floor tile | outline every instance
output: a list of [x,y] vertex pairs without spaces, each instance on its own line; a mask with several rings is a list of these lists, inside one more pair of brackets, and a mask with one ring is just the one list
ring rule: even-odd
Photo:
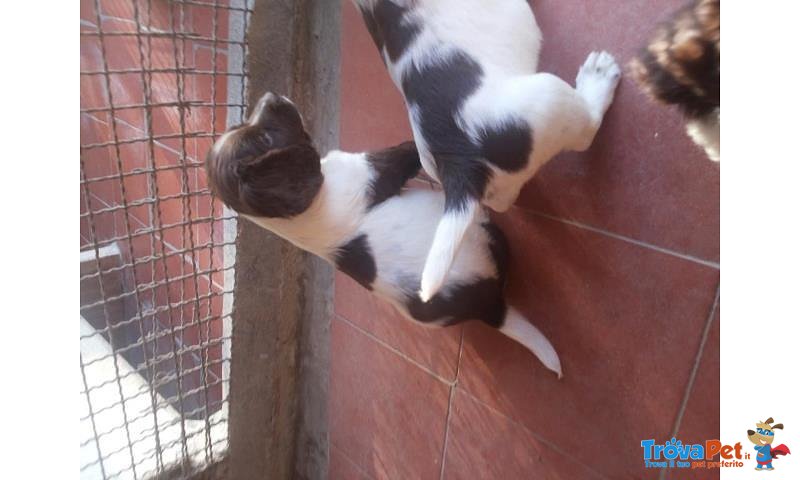
[[421,369],[390,351],[341,320],[337,319],[332,322],[331,335],[330,418],[330,440],[362,470],[373,478],[414,479],[439,479],[447,409],[449,397],[449,387]]
[[507,415],[518,420],[564,450],[574,452],[575,458],[614,478],[641,473],[640,441],[645,438],[662,437],[671,431],[711,306],[718,279],[717,270],[560,223],[519,213],[504,217],[501,225],[510,238],[513,251],[509,299],[550,338],[560,355],[565,376],[560,382],[526,350],[491,329],[478,324],[466,326],[459,384],[468,392]]
[[402,316],[392,305],[372,294],[344,274],[337,272],[336,277],[334,304],[335,311],[358,327],[368,332],[412,359],[428,368],[448,382],[455,379],[462,328],[461,324],[445,328],[426,326],[409,320]]
[[[693,387],[676,438],[687,444],[703,443],[710,439],[719,439],[728,444],[729,439],[720,439],[720,312],[717,308]],[[692,471],[673,471],[668,474],[666,478],[675,480],[694,479],[701,480],[718,479],[720,475],[718,469],[707,471],[700,470]]]
[[678,437],[685,442],[698,443],[706,440],[719,438],[720,432],[720,386],[719,382],[720,368],[720,319],[718,309],[713,321],[688,403],[678,431]]
[[370,480],[369,476],[358,468],[345,454],[334,445],[331,445],[329,459],[329,480]]
[[412,139],[407,113],[403,99],[391,80],[353,2],[345,1],[342,7],[342,43],[341,86],[340,145],[344,150],[359,151],[382,148]]
[[[606,230],[712,261],[719,260],[719,165],[709,161],[685,134],[683,121],[675,111],[658,106],[649,101],[628,78],[624,78],[617,92],[617,96],[591,149],[584,153],[568,153],[557,156],[523,190],[517,203],[521,207],[575,220]],[[590,51],[600,48],[608,49],[621,62],[627,62],[645,42],[655,24],[683,2],[676,1],[658,2],[639,0],[627,2],[625,8],[610,0],[587,2],[576,0],[541,0],[534,2],[536,15],[544,36],[540,70],[554,73],[572,83],[580,65]],[[355,7],[346,1],[343,9],[342,66],[341,117],[341,147],[353,150],[384,147],[411,138],[405,106],[400,95],[388,75]]]
[[[720,275],[716,269],[538,216],[533,211],[563,218],[711,262],[719,262],[719,166],[708,161],[685,135],[683,121],[677,112],[654,105],[625,77],[595,142],[587,153],[559,155],[528,184],[513,210],[497,219],[511,240],[513,262],[509,293],[511,300],[548,335],[560,353],[566,377],[560,382],[523,348],[489,328],[477,324],[466,327],[458,387],[468,394],[456,394],[445,471],[449,478],[526,478],[532,471],[545,478],[590,478],[578,464],[588,465],[610,478],[657,478],[659,472],[643,470],[640,442],[643,438],[663,438],[672,431]],[[589,51],[606,48],[624,64],[645,41],[657,21],[684,2],[632,0],[622,8],[614,1],[534,0],[535,12],[545,37],[540,67],[571,82]],[[380,148],[411,138],[405,105],[389,77],[355,7],[348,1],[343,3],[341,110],[341,147],[356,150]],[[404,321],[345,276],[337,276],[336,311],[340,316],[445,378],[452,378],[457,361],[459,331],[425,330]],[[680,432],[688,438],[714,432],[713,420],[695,417],[718,408],[718,343],[713,329]],[[355,410],[363,397],[360,389],[353,389],[337,401]],[[394,439],[358,433],[361,442],[388,442]],[[334,350],[332,357],[362,355],[349,346],[346,351]],[[351,428],[371,429],[371,416]],[[399,422],[406,415],[400,411],[384,422]],[[374,468],[389,477],[411,478]],[[506,439],[514,439],[513,448],[502,449]],[[409,387],[408,396],[428,391]],[[544,449],[541,439],[558,449]]]
[[[628,77],[624,77],[616,93],[616,97],[591,148],[585,153],[568,153],[557,156],[532,179],[523,191],[517,205],[574,220],[650,243],[713,261],[719,260],[719,164],[710,162],[685,134],[683,120],[676,111],[651,103]],[[553,73],[573,84],[578,69],[591,50],[606,49],[621,63],[627,63],[645,42],[656,24],[685,2],[638,0],[627,1],[624,8],[612,0],[586,2],[579,0],[539,0],[532,3],[544,37],[539,70]]]
[[541,480],[603,478],[595,472],[573,461],[570,455],[556,451],[519,424],[479,403],[457,388],[454,399],[450,421],[444,473],[444,479],[513,479],[534,478]]

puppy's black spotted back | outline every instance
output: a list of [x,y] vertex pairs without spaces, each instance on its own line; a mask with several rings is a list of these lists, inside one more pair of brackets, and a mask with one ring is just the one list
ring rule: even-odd
[[[517,172],[526,166],[533,147],[530,125],[522,119],[510,118],[503,122],[483,128],[474,140],[457,122],[458,114],[467,99],[479,90],[483,81],[484,71],[476,60],[461,49],[449,49],[437,53],[433,47],[432,53],[437,58],[421,64],[412,63],[402,72],[401,89],[410,108],[415,109],[419,128],[428,150],[433,157],[447,198],[446,211],[461,210],[469,199],[482,199],[486,186],[491,178],[490,164],[507,172]],[[386,0],[378,0],[371,8],[361,7],[362,16],[378,50],[392,62],[397,61],[415,41],[424,28],[408,9]]]
[[370,34],[379,51],[383,53],[384,47],[389,59],[393,62],[397,60],[413,42],[421,31],[421,25],[407,17],[408,10],[388,0],[377,0],[372,9],[359,6],[363,18]]
[[[447,324],[454,324],[470,320],[478,320],[498,329],[503,324],[507,309],[504,297],[504,293],[510,257],[508,242],[503,232],[493,223],[486,222],[480,225],[487,233],[489,252],[497,270],[495,277],[481,279],[474,282],[458,285],[444,293],[438,293],[427,303],[422,302],[417,295],[409,295],[406,299],[406,305],[412,317],[423,323],[440,322]],[[411,285],[417,286],[418,281],[413,278]]]
[[377,276],[377,269],[368,238],[366,234],[362,234],[357,236],[338,248],[334,255],[334,261],[338,269],[352,278],[368,290],[372,290],[372,286]]

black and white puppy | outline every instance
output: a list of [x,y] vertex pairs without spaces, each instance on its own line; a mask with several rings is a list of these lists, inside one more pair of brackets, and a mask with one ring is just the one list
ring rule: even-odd
[[516,310],[506,305],[504,291],[509,253],[505,237],[481,208],[475,213],[476,221],[467,226],[461,247],[453,259],[451,271],[439,292],[426,302],[422,302],[417,293],[426,253],[430,247],[445,200],[443,193],[426,190],[403,190],[404,183],[420,171],[420,158],[412,141],[374,153],[349,153],[332,150],[321,160],[304,128],[300,114],[288,99],[269,93],[262,97],[246,123],[231,129],[218,139],[207,156],[206,167],[212,191],[229,206],[257,224],[281,236],[301,248],[323,258],[376,294],[390,302],[407,317],[425,324],[450,325],[469,320],[480,320],[498,329],[533,352],[545,366],[561,376],[560,361],[550,342]]
[[423,301],[430,299],[443,285],[466,232],[479,214],[481,203],[500,213],[513,206],[521,188],[550,158],[564,150],[582,151],[589,147],[611,102],[621,71],[612,56],[605,52],[592,52],[578,73],[575,88],[551,74],[536,72],[541,42],[541,33],[530,8],[524,0],[354,0],[395,84],[404,95],[415,140],[426,173],[441,183],[446,197],[442,216],[424,266],[419,293]]

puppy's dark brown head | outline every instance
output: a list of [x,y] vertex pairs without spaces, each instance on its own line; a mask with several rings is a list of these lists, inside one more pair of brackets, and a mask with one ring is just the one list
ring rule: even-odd
[[323,181],[320,165],[320,158],[304,128],[301,116],[294,105],[287,99],[269,92],[262,96],[247,122],[232,128],[219,138],[207,155],[206,169],[212,192],[230,207],[240,213],[255,216],[274,218],[287,218],[300,214],[308,208],[316,196]]

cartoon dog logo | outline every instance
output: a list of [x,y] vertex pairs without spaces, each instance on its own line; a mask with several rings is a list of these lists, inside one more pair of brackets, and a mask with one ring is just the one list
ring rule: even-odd
[[756,459],[758,465],[755,469],[759,471],[766,470],[773,470],[772,461],[780,455],[785,455],[791,453],[788,447],[782,444],[772,448],[775,433],[774,430],[784,428],[783,424],[779,423],[773,425],[773,418],[771,417],[764,422],[756,422],[757,431],[747,430],[748,438],[755,446],[754,448],[758,453]]

